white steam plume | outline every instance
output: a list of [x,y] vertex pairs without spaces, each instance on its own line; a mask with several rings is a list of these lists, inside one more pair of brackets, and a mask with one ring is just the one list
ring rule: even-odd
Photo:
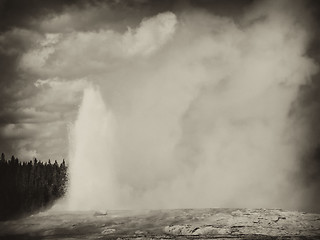
[[[139,27],[121,34],[113,31],[70,33],[60,37],[51,57],[46,55],[47,62],[39,69],[32,69],[38,73],[63,77],[88,77],[99,86],[99,90],[86,90],[75,127],[74,138],[74,154],[71,159],[71,184],[70,188],[71,204],[74,209],[103,208],[165,208],[188,207],[271,207],[298,208],[303,205],[300,186],[292,177],[298,166],[297,148],[290,132],[292,127],[288,114],[291,104],[296,98],[298,87],[317,71],[313,63],[305,54],[309,38],[306,25],[301,19],[304,13],[302,5],[295,5],[288,1],[267,1],[250,9],[238,24],[229,18],[218,17],[202,11],[187,11],[177,16],[169,12],[144,20]],[[82,187],[86,180],[96,183],[97,187]]]
[[98,89],[90,87],[85,90],[83,98],[82,104],[79,110],[78,118],[73,127],[71,139],[73,140],[72,144],[73,148],[70,151],[70,171],[71,175],[68,196],[68,209],[73,210],[104,210],[106,206],[113,208],[115,205],[113,194],[115,193],[113,163],[113,138],[115,126],[114,119],[112,113],[107,110]]

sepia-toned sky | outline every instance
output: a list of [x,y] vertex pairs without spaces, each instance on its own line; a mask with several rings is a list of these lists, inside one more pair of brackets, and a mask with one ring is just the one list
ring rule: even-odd
[[[68,66],[67,63],[59,73],[42,68],[50,54],[50,61],[55,61],[55,55],[51,54],[59,37],[70,36],[73,32],[92,33],[109,29],[116,32],[122,33],[129,27],[135,28],[143,18],[169,10],[181,11],[192,6],[200,7],[223,14],[231,14],[237,16],[251,1],[232,2],[225,4],[221,1],[212,2],[208,1],[149,1],[17,1],[5,1],[0,1],[0,29],[1,33],[0,42],[0,64],[1,68],[0,95],[1,99],[0,126],[0,148],[8,157],[13,154],[23,160],[27,160],[37,157],[43,160],[67,158],[68,146],[68,127],[74,120],[86,82],[87,73],[81,72],[82,66]],[[81,55],[77,60],[82,65],[86,65],[86,55]],[[43,49],[32,52],[39,42]],[[65,46],[72,49],[72,39],[68,39],[70,46]],[[33,58],[32,54],[39,56]]]
[[[207,164],[209,158],[217,156],[209,142],[216,143],[215,147],[225,149],[218,153],[227,159],[228,151],[236,151],[258,141],[255,153],[261,148],[265,159],[274,157],[277,151],[281,152],[277,158],[289,156],[276,149],[266,149],[278,134],[271,132],[288,127],[287,132],[296,145],[294,167],[286,161],[279,168],[287,168],[299,175],[299,183],[308,187],[305,208],[316,209],[315,204],[319,200],[320,146],[320,113],[320,81],[318,72],[320,60],[319,29],[320,10],[318,1],[250,1],[195,0],[183,1],[120,0],[108,1],[0,0],[0,151],[9,156],[13,154],[22,160],[26,161],[36,157],[42,160],[69,160],[69,132],[75,122],[84,91],[93,83],[100,85],[104,101],[114,112],[119,121],[120,127],[119,141],[123,149],[123,159],[127,159],[146,147],[151,151],[149,156],[136,155],[137,162],[124,164],[119,173],[120,182],[130,181],[132,189],[152,188],[142,180],[151,178],[156,183],[171,165],[167,163],[153,165],[162,170],[151,177],[141,170],[141,179],[124,177],[134,165],[144,161],[144,157],[159,157],[159,163],[165,158],[169,147],[165,143],[172,140],[169,130],[178,121],[179,141],[174,147],[177,158],[184,158],[188,165],[200,170],[198,176],[207,174],[198,160]],[[159,146],[152,145],[147,130],[159,136]],[[281,171],[276,170],[276,177],[282,180]],[[234,138],[231,137],[230,130],[234,131]],[[265,168],[271,168],[272,164],[267,164]],[[157,125],[162,120],[162,127]],[[140,146],[139,141],[146,145]]]

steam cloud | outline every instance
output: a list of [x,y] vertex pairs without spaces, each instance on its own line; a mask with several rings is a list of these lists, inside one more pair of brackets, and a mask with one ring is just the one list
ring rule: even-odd
[[289,116],[291,105],[297,97],[299,87],[318,71],[315,65],[305,54],[309,39],[307,22],[297,21],[304,10],[302,3],[294,5],[288,1],[266,1],[255,5],[237,22],[230,18],[215,16],[204,11],[191,9],[179,13],[165,12],[143,20],[137,28],[130,28],[123,32],[102,29],[94,32],[76,32],[48,35],[41,46],[29,52],[21,59],[21,67],[47,77],[86,79],[91,82],[85,92],[72,135],[70,205],[72,209],[213,207],[279,207],[292,209],[303,208],[303,187],[298,175],[299,155],[302,150],[297,145],[298,130]]

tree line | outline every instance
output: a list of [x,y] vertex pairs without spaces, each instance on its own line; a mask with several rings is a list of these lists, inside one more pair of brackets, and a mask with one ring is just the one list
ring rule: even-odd
[[64,195],[66,191],[68,177],[67,176],[67,167],[64,160],[60,165],[56,160],[52,165],[51,161],[43,163],[35,158],[33,161],[23,162],[13,156],[8,161],[3,152],[0,159],[0,220],[4,220],[21,216],[28,214],[47,208],[52,205],[53,202]]

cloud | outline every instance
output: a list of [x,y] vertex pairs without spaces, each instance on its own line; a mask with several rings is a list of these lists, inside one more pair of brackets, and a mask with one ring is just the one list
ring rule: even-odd
[[133,31],[130,27],[123,37],[123,47],[128,54],[129,55],[148,55],[153,53],[163,45],[171,38],[175,31],[175,26],[177,21],[175,15],[170,12],[159,14],[157,16],[147,20],[142,21],[139,28]]
[[[76,32],[62,36],[58,34],[52,34],[48,35],[33,48],[23,55],[19,66],[24,70],[43,76],[82,77],[88,75],[96,74],[96,72],[101,72],[120,61],[122,61],[134,56],[147,56],[160,49],[162,45],[169,41],[175,31],[176,19],[175,15],[169,12],[158,15],[150,19],[142,21],[139,27],[135,29],[130,28],[123,34],[110,30],[101,30],[97,32]],[[88,61],[83,59],[88,58]]]
[[33,69],[37,68],[40,69],[43,67],[50,56],[55,50],[54,45],[58,42],[60,34],[46,34],[44,39],[42,41],[38,41],[41,48],[38,48],[34,50],[32,50],[28,52],[23,55],[21,60],[21,64],[25,70],[30,69],[28,68]]
[[2,0],[0,4],[1,21],[0,22],[0,32],[4,32],[9,31],[14,28],[23,28],[36,29],[38,25],[38,20],[57,14],[63,13],[65,9],[69,7],[80,8],[86,5],[90,5],[94,3],[94,1],[70,1],[66,2],[61,0],[54,0],[34,1],[25,3],[15,0],[10,1],[6,0]]
[[[50,79],[30,81],[26,83],[17,81],[11,90],[11,100],[5,104],[0,113],[0,137],[2,145],[2,151],[10,155],[15,155],[21,160],[30,160],[30,154],[35,151],[37,152],[36,156],[43,160],[50,158],[59,158],[59,160],[67,156],[68,148],[68,125],[74,120],[79,102],[81,99],[83,90],[87,85],[86,79],[77,79],[70,82],[63,79],[54,78]],[[19,155],[20,153],[30,153],[26,155]]]

